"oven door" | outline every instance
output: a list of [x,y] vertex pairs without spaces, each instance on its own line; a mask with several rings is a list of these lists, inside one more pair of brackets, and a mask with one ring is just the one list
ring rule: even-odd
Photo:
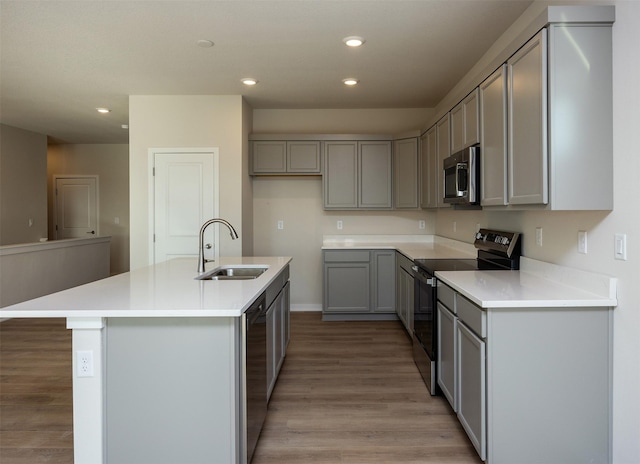
[[413,351],[414,360],[431,394],[435,396],[437,387],[436,376],[436,327],[437,327],[435,306],[436,296],[435,286],[436,282],[434,277],[422,269],[415,270],[414,287],[414,328]]

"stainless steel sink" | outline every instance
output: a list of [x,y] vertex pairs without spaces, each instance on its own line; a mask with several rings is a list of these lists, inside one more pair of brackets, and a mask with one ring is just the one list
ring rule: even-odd
[[232,266],[222,266],[195,277],[196,280],[246,280],[255,279],[265,272],[269,268],[264,266],[248,265],[237,265]]

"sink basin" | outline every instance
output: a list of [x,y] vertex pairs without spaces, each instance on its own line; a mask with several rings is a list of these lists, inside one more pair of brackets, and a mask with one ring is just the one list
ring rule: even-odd
[[238,265],[236,266],[222,266],[198,276],[194,279],[199,280],[248,280],[257,278],[269,268],[261,265]]

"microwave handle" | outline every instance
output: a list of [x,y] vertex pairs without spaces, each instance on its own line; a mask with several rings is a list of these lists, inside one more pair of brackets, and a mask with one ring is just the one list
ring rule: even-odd
[[458,182],[460,177],[459,172],[463,169],[467,169],[467,163],[457,163],[456,166],[455,182],[456,184],[456,191],[458,195],[462,191]]

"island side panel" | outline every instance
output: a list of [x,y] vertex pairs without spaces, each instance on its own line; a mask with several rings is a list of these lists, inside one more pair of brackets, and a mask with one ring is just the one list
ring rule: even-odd
[[240,429],[239,404],[241,356],[240,341],[240,318],[112,318],[107,320],[106,337],[106,436],[107,464],[174,464],[178,462],[216,462],[235,463],[240,461]]
[[612,308],[524,308],[488,310],[487,360],[488,462],[494,464],[553,462],[572,463],[597,462],[611,462],[612,366]]

